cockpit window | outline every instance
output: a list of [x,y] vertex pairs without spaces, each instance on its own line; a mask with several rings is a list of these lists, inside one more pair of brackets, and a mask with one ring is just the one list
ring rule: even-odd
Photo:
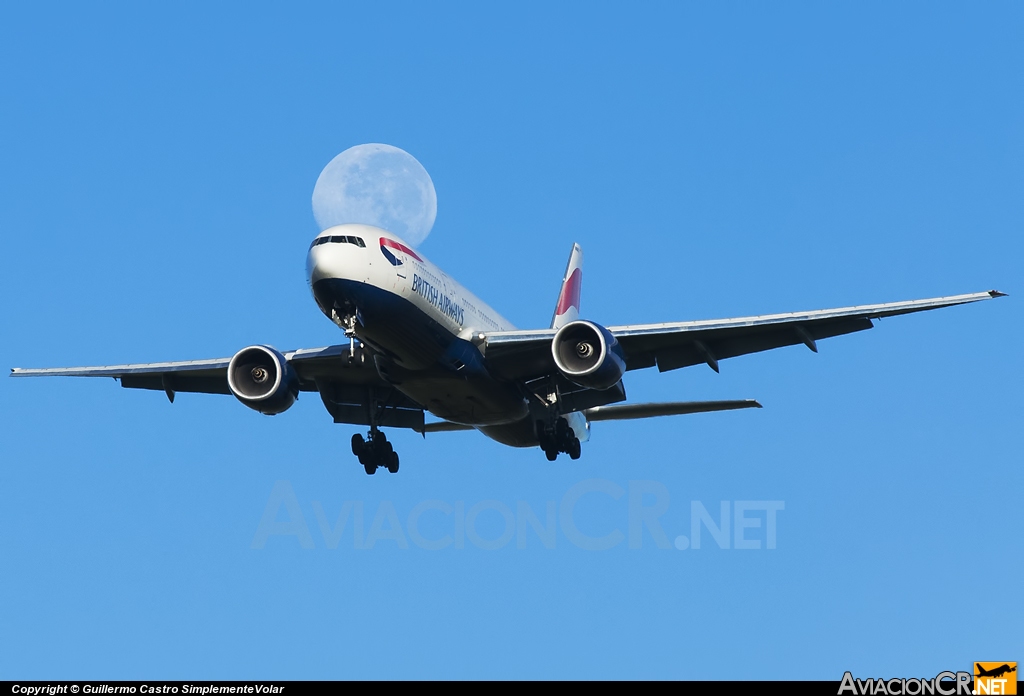
[[365,244],[362,238],[353,236],[334,235],[316,238],[312,243],[310,248],[323,244],[330,243],[346,243],[351,244],[365,249]]

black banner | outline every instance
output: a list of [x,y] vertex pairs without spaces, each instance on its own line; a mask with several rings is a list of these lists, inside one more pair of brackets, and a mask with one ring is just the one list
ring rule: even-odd
[[[343,684],[348,685],[354,683],[345,681],[208,681],[190,680],[168,681],[155,680],[137,681],[14,681],[0,682],[0,695],[13,694],[20,696],[85,696],[94,695],[113,696],[149,694],[171,694],[201,696],[276,694],[283,696],[323,693],[324,689]],[[736,691],[751,693],[780,688],[786,693],[836,695],[840,685],[840,681],[670,681],[673,694],[681,689],[712,693]]]

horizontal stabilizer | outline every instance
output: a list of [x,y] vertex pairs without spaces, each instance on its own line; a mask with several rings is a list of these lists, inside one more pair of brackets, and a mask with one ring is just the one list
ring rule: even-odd
[[583,411],[589,421],[621,420],[639,419],[655,417],[752,408],[762,408],[761,404],[754,400],[727,400],[723,401],[706,401],[647,403],[616,405],[596,407]]
[[[647,403],[603,406],[587,409],[582,412],[589,421],[627,420],[676,415],[754,408],[762,408],[761,404],[755,400],[724,400],[722,401],[704,401]],[[474,430],[472,426],[446,421],[438,421],[424,424],[422,433],[444,432]]]
[[424,424],[422,433],[441,432],[459,431],[474,430],[473,426],[447,421],[438,421]]

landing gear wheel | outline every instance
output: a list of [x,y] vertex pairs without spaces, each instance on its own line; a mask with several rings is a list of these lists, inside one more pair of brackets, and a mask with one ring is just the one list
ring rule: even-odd
[[556,460],[559,452],[555,449],[545,449],[545,453],[547,460],[552,462]]
[[385,468],[392,473],[396,473],[399,469],[399,458],[392,445],[387,439],[384,433],[373,428],[366,438],[358,434],[353,435],[351,441],[352,450],[368,475],[374,475],[379,467]]
[[361,457],[365,449],[366,444],[364,439],[359,433],[352,435],[351,442],[352,453],[357,457]]
[[568,447],[568,454],[572,460],[578,460],[581,455],[581,444],[578,438],[574,437],[570,443]]

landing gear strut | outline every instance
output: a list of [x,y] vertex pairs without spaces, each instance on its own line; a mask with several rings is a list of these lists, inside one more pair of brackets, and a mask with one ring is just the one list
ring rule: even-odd
[[352,451],[369,475],[375,474],[378,467],[384,467],[391,473],[397,473],[399,469],[399,456],[394,450],[392,445],[381,431],[374,428],[368,433],[368,438],[364,439],[360,434],[354,434],[351,441]]
[[568,453],[571,459],[576,460],[581,456],[581,443],[564,418],[560,417],[556,419],[553,427],[547,426],[541,420],[536,423],[539,445],[544,452],[548,461],[555,461],[559,453]]

